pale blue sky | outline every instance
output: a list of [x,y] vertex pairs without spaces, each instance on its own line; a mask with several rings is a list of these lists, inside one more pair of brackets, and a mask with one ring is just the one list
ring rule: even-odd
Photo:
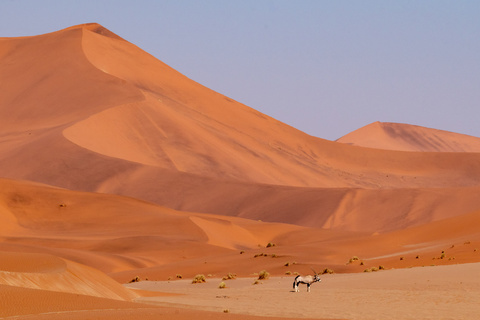
[[0,0],[0,36],[19,36],[40,34],[87,22],[97,22],[148,52],[199,83],[312,135],[332,140],[374,121],[400,122],[480,136],[480,1],[444,1],[440,0],[388,1],[320,1],[244,0],[160,1],[84,0],[80,1],[28,0]]

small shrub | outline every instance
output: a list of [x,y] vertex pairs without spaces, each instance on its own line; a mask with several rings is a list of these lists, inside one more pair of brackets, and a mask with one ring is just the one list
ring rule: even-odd
[[377,267],[372,267],[371,270],[373,272],[375,272],[379,270]]
[[371,272],[373,271],[369,268],[368,268],[363,271],[365,272]]
[[225,282],[222,281],[219,285],[218,288],[222,289],[226,288],[226,286]]
[[275,245],[274,243],[269,242],[266,246],[267,248],[272,247],[276,246]]
[[364,261],[361,261],[360,264],[362,267],[364,265]]
[[240,254],[244,254],[245,252],[246,251],[242,250],[241,249]]
[[236,279],[236,274],[232,273],[228,273],[227,275],[222,278],[222,280],[225,280]]
[[206,282],[206,279],[204,275],[202,274],[197,274],[192,281],[192,284],[198,283],[202,283]]
[[322,271],[322,274],[333,274],[334,272],[332,269],[326,268]]
[[382,265],[381,265],[377,268],[380,270],[385,270],[385,267]]
[[299,275],[299,273],[295,271],[293,274],[295,275]]
[[287,262],[283,265],[287,267],[290,266],[290,262]]
[[270,275],[269,272],[265,271],[267,270],[264,270],[260,271],[258,276],[258,280],[264,280],[268,279]]
[[291,271],[286,271],[285,274],[287,275],[291,275],[292,274]]
[[440,257],[440,259],[444,259],[446,256],[444,252],[443,251]]
[[181,274],[177,274],[176,277],[178,279],[182,279],[183,278]]
[[132,279],[129,283],[140,282],[141,281],[139,277],[140,276],[136,276],[136,277]]
[[354,263],[352,262],[357,261],[360,259],[356,256],[352,256],[354,257],[350,258],[349,263]]
[[270,255],[273,257],[271,258],[276,258],[278,256],[275,254]]
[[225,313],[229,313],[229,309],[224,309],[223,312]]
[[252,284],[252,285],[256,285],[260,283],[258,280],[255,280]]
[[419,255],[418,256],[417,254],[416,259],[419,259]]
[[404,259],[403,255],[402,257],[401,255],[400,260],[403,261]]

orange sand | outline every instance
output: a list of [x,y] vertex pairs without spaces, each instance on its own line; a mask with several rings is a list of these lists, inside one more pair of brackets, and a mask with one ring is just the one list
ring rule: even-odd
[[[47,319],[103,319],[210,318],[254,319],[258,316],[363,319],[402,319],[446,317],[461,319],[475,318],[478,293],[473,281],[480,259],[480,152],[480,138],[402,124],[374,123],[333,142],[308,135],[200,85],[98,24],[86,24],[38,36],[0,39],[0,232],[0,317]],[[293,278],[275,278],[249,291],[253,273],[266,269],[274,276],[311,272],[311,267],[318,271],[329,268],[338,273],[315,285],[308,299],[288,291]],[[248,280],[232,280],[231,288],[218,295],[217,282],[192,288],[189,280],[199,273],[219,278],[231,272]],[[164,291],[159,298],[128,288],[132,287]],[[363,270],[381,266],[390,270],[364,275]],[[299,305],[318,306],[299,313],[293,309]],[[185,279],[170,283],[143,281],[175,279]],[[121,286],[138,276],[143,282]],[[452,300],[444,300],[448,292],[454,292]],[[436,268],[407,268],[432,265]],[[223,314],[224,305],[232,312]]]

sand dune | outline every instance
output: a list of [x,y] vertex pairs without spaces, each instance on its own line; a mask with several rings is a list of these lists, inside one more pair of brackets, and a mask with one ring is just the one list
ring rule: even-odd
[[[141,293],[119,285],[134,279],[162,280],[183,278],[181,284],[200,272],[215,280],[229,272],[248,278],[263,269],[277,276],[330,268],[339,273],[358,273],[381,266],[386,269],[436,265],[452,265],[449,270],[466,270],[456,264],[479,262],[480,224],[480,138],[403,124],[375,123],[348,134],[335,142],[313,137],[196,83],[104,27],[95,23],[76,26],[39,36],[0,39],[0,170],[0,316],[31,318],[154,319],[162,316],[177,319],[228,317],[234,319],[256,319],[256,315],[277,317],[295,314],[250,310],[251,305],[232,307],[233,315],[216,309],[208,311],[189,310],[191,302],[187,296],[165,297],[163,307],[130,302]],[[362,306],[348,313],[306,313],[301,316],[359,319],[383,318],[387,313],[369,306],[357,291],[348,297]],[[391,319],[409,319],[416,315],[408,312],[404,317],[387,314]],[[460,318],[467,319],[472,306],[468,302]],[[424,303],[439,301],[437,296],[428,295]],[[378,277],[397,277],[393,272]],[[180,304],[165,306],[170,299]],[[420,270],[411,272],[421,280]],[[430,294],[429,288],[421,287],[421,291]],[[330,302],[339,296],[329,295]]]
[[[448,257],[456,256],[456,260],[441,259],[440,264],[477,261],[480,257],[473,249],[480,244],[480,233],[477,229],[480,209],[434,219],[425,215],[423,223],[418,222],[416,227],[392,227],[379,233],[372,230],[350,230],[346,227],[325,229],[304,227],[291,224],[264,222],[227,216],[176,211],[130,198],[65,190],[26,182],[0,180],[1,189],[0,200],[2,216],[8,214],[19,225],[4,233],[0,246],[0,250],[12,252],[35,252],[51,254],[99,269],[121,282],[126,282],[139,275],[143,279],[164,279],[181,274],[186,277],[193,277],[196,273],[217,274],[223,272],[233,272],[244,276],[266,268],[277,274],[282,274],[289,270],[285,266],[286,261],[297,262],[290,271],[308,272],[311,265],[320,268],[331,267],[338,271],[364,271],[359,264],[346,264],[352,256],[358,256],[365,260],[380,261],[389,267],[429,264],[431,259],[448,249]],[[18,268],[36,264],[34,258],[19,256],[10,263]],[[399,257],[408,253],[422,255],[422,259],[408,258],[408,262],[400,261]],[[53,266],[63,265],[60,258],[53,258]],[[50,259],[43,259],[41,266],[48,268]],[[33,260],[28,264],[18,262],[20,258]],[[345,219],[355,222],[356,218],[346,215]],[[392,224],[404,222],[398,216]],[[266,249],[269,242],[277,245]],[[5,268],[13,268],[4,262]],[[27,270],[16,270],[20,272],[31,272]]]
[[127,290],[107,276],[96,270],[82,265],[44,254],[13,253],[3,252],[0,254],[2,261],[0,268],[0,284],[9,286],[51,291],[72,293],[118,300],[130,300],[134,298],[135,294]]
[[[145,190],[155,189],[152,185],[145,186],[145,177],[139,177],[140,172],[160,179],[166,168],[174,174],[185,173],[217,179],[280,185],[311,187],[411,187],[468,186],[477,183],[480,173],[480,155],[432,154],[413,154],[356,148],[346,145],[312,137],[200,85],[177,72],[135,46],[110,35],[99,25],[83,25],[40,36],[8,39],[4,37],[1,42],[4,54],[2,60],[3,69],[0,76],[8,86],[0,99],[0,116],[2,128],[0,174],[5,177],[31,180],[73,189],[114,192],[123,173],[127,171],[128,181],[123,182]],[[451,165],[461,161],[466,165],[461,167]],[[439,170],[443,172],[441,179],[437,178]],[[29,73],[22,72],[28,67]]]
[[441,130],[433,129],[412,125],[396,123],[375,122],[366,126],[356,130],[336,140],[338,142],[364,147],[391,150],[425,152],[480,152],[480,138]]

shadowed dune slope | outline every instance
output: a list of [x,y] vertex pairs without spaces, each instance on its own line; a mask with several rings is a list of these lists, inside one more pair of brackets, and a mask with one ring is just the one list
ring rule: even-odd
[[356,130],[336,140],[338,142],[358,146],[378,149],[408,151],[425,152],[480,152],[480,138],[451,132],[412,125],[396,123],[375,122],[366,126]]

